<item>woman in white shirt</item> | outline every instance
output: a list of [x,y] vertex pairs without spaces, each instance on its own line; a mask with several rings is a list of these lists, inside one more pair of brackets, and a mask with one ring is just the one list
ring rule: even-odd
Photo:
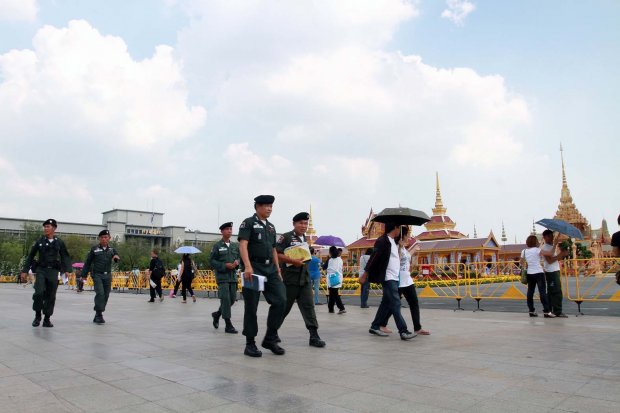
[[545,318],[555,318],[554,314],[550,312],[546,290],[545,276],[541,262],[541,251],[539,247],[539,241],[535,235],[530,235],[526,240],[527,248],[522,251],[521,258],[521,268],[524,268],[524,265],[527,264],[527,282],[528,280],[527,303],[530,317],[537,317],[538,315],[535,310],[533,297],[536,286],[538,286],[539,295],[543,308]]
[[[396,237],[396,241],[399,247],[400,264],[399,281],[399,291],[400,295],[405,297],[410,309],[415,335],[430,335],[430,331],[423,330],[420,321],[420,315],[419,304],[415,286],[411,277],[410,268],[411,257],[406,247],[410,238],[408,226],[403,226],[401,230],[401,236]],[[381,325],[382,332],[392,332],[386,326],[391,315],[390,313]]]
[[[339,294],[339,290],[342,286],[343,268],[343,262],[339,255],[340,253],[335,246],[331,246],[329,250],[330,257],[327,264],[326,275],[329,294],[328,299],[328,307],[329,313],[334,313],[334,306],[338,306],[339,310],[338,314],[344,314],[346,311]],[[329,282],[331,278],[333,282]],[[331,274],[337,274],[334,276]]]

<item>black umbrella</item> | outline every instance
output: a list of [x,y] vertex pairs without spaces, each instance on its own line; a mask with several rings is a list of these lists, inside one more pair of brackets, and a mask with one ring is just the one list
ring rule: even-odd
[[373,221],[382,223],[391,222],[400,225],[414,225],[419,226],[431,220],[430,217],[422,211],[404,207],[399,207],[397,208],[386,208],[374,217]]

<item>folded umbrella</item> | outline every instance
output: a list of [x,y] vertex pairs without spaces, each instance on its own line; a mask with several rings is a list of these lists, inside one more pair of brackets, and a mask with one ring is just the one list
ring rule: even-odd
[[327,246],[346,247],[346,246],[342,239],[338,237],[330,235],[326,236],[321,236],[316,239],[314,243],[314,244],[319,245]]
[[178,248],[173,252],[180,254],[194,254],[201,253],[201,250],[193,246],[183,246]]
[[580,230],[571,224],[562,220],[558,219],[542,219],[536,222],[536,224],[540,225],[552,231],[556,231],[560,233],[576,239],[583,239],[583,236]]
[[373,219],[373,221],[383,223],[392,222],[398,225],[414,225],[419,226],[431,220],[430,219],[427,214],[421,211],[405,207],[399,207],[397,208],[386,208],[377,214]]

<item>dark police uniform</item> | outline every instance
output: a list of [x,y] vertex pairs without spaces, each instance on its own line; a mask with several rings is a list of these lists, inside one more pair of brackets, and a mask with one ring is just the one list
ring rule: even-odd
[[[276,245],[276,227],[268,221],[262,222],[256,214],[246,219],[240,224],[238,239],[247,241],[248,256],[255,274],[262,275],[267,278],[264,288],[263,295],[270,306],[267,319],[267,331],[263,343],[263,347],[270,348],[275,354],[284,354],[284,350],[278,347],[276,343],[277,337],[277,330],[281,327],[286,301],[286,289],[278,274],[273,255],[273,250]],[[258,332],[257,317],[257,309],[260,296],[260,292],[243,286],[242,293],[244,300],[244,318],[243,333],[246,337],[248,344],[253,343]],[[273,203],[274,197],[264,195],[255,198],[256,204],[266,204]],[[277,353],[272,347],[278,348]]]
[[[25,261],[22,272],[27,273],[33,262],[35,255],[38,255],[38,264],[36,268],[36,277],[34,286],[33,303],[33,309],[36,313],[36,317],[33,326],[39,326],[42,311],[45,317],[44,326],[49,327],[54,326],[48,321],[54,311],[59,272],[72,272],[71,260],[65,244],[61,239],[55,236],[51,240],[44,236],[36,241],[32,247]],[[57,227],[56,220],[50,219],[42,224]]]
[[[94,299],[94,311],[97,313],[93,321],[99,324],[105,323],[101,314],[105,311],[111,288],[112,274],[112,263],[113,257],[118,255],[117,251],[112,246],[104,247],[100,244],[91,248],[85,260],[81,277],[86,278],[92,267],[92,276],[96,295]],[[105,235],[109,235],[109,230],[104,230],[99,233],[99,236]]]
[[[217,312],[212,313],[214,327],[218,329],[220,316],[226,321],[226,332],[231,333],[237,333],[230,321],[231,315],[231,307],[236,300],[238,279],[236,269],[227,269],[225,264],[229,263],[240,262],[239,244],[229,240],[228,244],[222,239],[215,243],[212,249],[210,257],[210,264],[215,270],[215,275],[218,286],[218,293],[220,300],[220,306]],[[220,230],[230,227],[232,227],[232,222],[220,225]]]
[[[319,326],[316,317],[314,305],[314,297],[309,275],[307,263],[304,263],[301,267],[289,266],[285,264],[281,264],[283,280],[286,287],[287,301],[285,309],[284,318],[288,315],[296,300],[306,326],[311,336],[310,345],[317,347],[322,347],[326,344],[319,339],[317,331]],[[278,253],[283,254],[285,249],[292,246],[299,245],[306,242],[305,236],[298,236],[293,230],[282,235],[279,239],[276,246]]]

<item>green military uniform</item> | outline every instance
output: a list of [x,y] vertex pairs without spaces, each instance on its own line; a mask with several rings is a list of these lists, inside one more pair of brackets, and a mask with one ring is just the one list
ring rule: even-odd
[[90,271],[92,275],[96,295],[94,299],[94,311],[99,315],[105,311],[111,288],[112,274],[112,261],[114,256],[118,255],[117,251],[112,246],[104,247],[100,244],[91,248],[85,260],[82,275],[85,279]]
[[42,311],[47,321],[51,317],[54,311],[59,272],[72,272],[71,260],[65,244],[61,239],[55,236],[50,239],[44,236],[38,239],[31,248],[30,252],[25,261],[22,272],[27,273],[32,264],[35,257],[38,253],[38,262],[34,287],[33,302],[33,308],[39,320]]
[[[266,300],[270,305],[267,320],[267,332],[264,341],[273,342],[277,341],[277,331],[281,326],[286,303],[286,288],[278,275],[276,266],[273,260],[273,250],[276,245],[276,230],[274,225],[267,220],[263,223],[255,213],[253,216],[246,219],[240,224],[238,240],[248,240],[248,256],[255,274],[262,275],[267,278],[263,293]],[[243,334],[248,339],[253,339],[258,334],[257,315],[257,309],[260,296],[260,292],[243,286],[242,293],[244,300],[244,315]]]
[[216,314],[218,319],[220,316],[226,320],[231,319],[231,307],[236,300],[238,277],[235,269],[227,269],[225,264],[240,261],[239,244],[231,241],[227,243],[222,239],[214,244],[210,257],[210,265],[214,268],[215,272],[216,281],[218,285],[218,293],[220,300],[220,306]]
[[[283,281],[286,287],[287,297],[287,301],[285,309],[284,319],[288,314],[296,300],[306,326],[309,331],[318,329],[318,323],[316,317],[314,306],[314,298],[308,270],[307,263],[304,263],[301,267],[289,266],[285,264],[281,264]],[[292,246],[299,245],[306,242],[304,235],[298,236],[293,230],[280,236],[276,245],[277,253],[284,253],[285,249]]]

